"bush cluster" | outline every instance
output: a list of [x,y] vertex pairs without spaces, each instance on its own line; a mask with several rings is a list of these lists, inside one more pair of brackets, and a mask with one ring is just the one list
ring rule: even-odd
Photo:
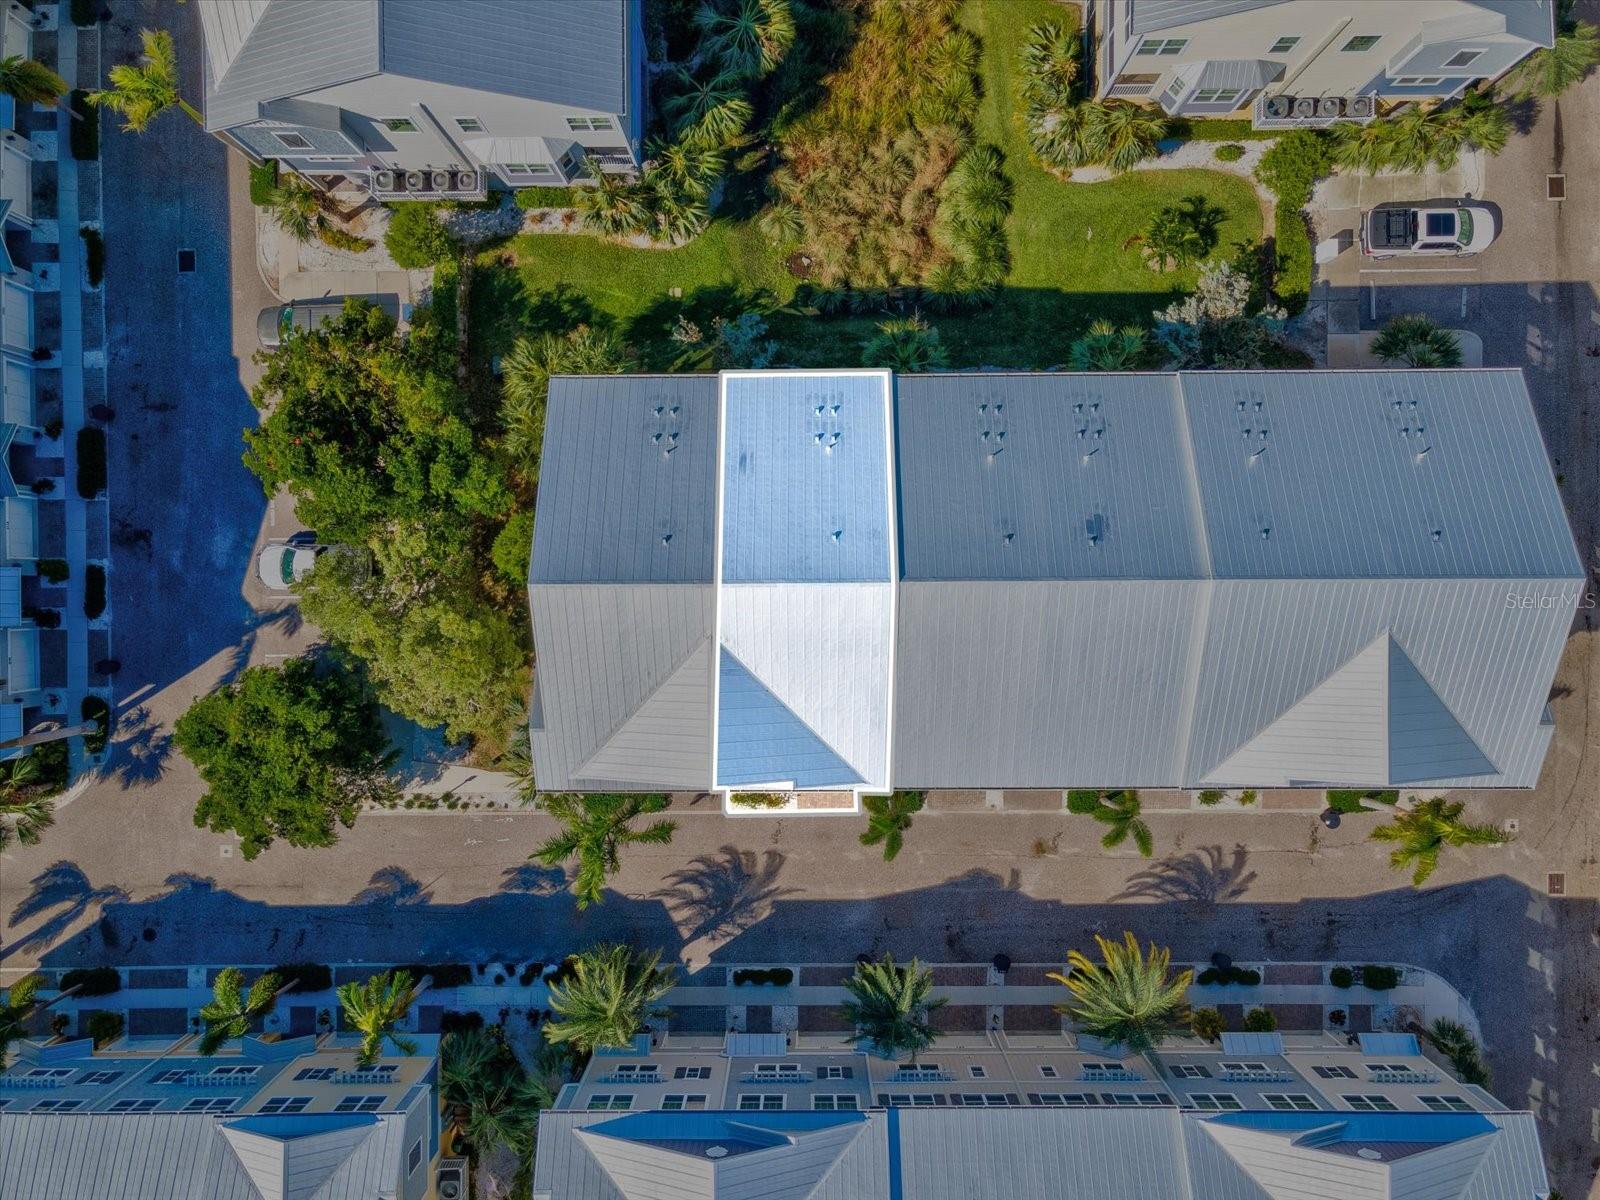
[[107,599],[107,580],[105,567],[100,564],[89,564],[86,568],[85,582],[84,611],[86,617],[91,620],[98,618],[105,611]]
[[753,968],[735,970],[732,977],[734,986],[755,985],[766,985],[787,986],[793,982],[793,971],[786,967],[765,969]]
[[70,577],[70,566],[66,559],[58,558],[42,558],[37,561],[38,574],[46,581],[53,584],[64,582]]
[[101,231],[91,226],[85,225],[80,228],[80,236],[84,244],[86,278],[91,287],[99,287],[104,278],[105,262],[105,244]]
[[291,993],[307,993],[328,990],[333,986],[333,978],[331,968],[324,964],[307,962],[289,964],[276,968],[276,972],[283,984],[289,988]]
[[436,205],[430,202],[406,202],[391,205],[393,211],[384,239],[385,246],[396,264],[404,269],[421,269],[452,259],[457,249],[455,240],[439,219]]
[[258,164],[251,164],[249,168],[249,197],[252,204],[257,207],[266,207],[273,203],[279,186],[279,165],[276,159],[268,159]]
[[414,980],[420,981],[427,976],[432,976],[432,987],[437,989],[458,987],[473,983],[473,973],[470,965],[461,963],[413,963],[396,966],[394,970],[408,972]]
[[62,976],[60,986],[62,991],[78,987],[77,997],[95,997],[112,994],[120,990],[122,986],[121,976],[116,968],[106,966],[90,968],[78,968],[68,971]]
[[76,439],[77,469],[77,489],[81,498],[90,499],[96,498],[105,490],[107,483],[107,453],[105,430],[95,426],[87,426],[78,431]]
[[85,1032],[93,1041],[96,1048],[102,1047],[122,1036],[126,1025],[125,1019],[121,1013],[108,1010],[99,1010],[91,1013],[85,1023]]
[[782,793],[762,792],[733,793],[730,797],[731,803],[738,807],[754,809],[776,809],[784,807],[788,801],[788,797]]
[[1327,136],[1312,130],[1295,130],[1283,136],[1267,151],[1256,170],[1256,178],[1277,197],[1274,225],[1276,260],[1275,292],[1281,304],[1291,315],[1302,310],[1309,298],[1312,268],[1312,250],[1308,223],[1302,210],[1310,199],[1312,188],[1332,167],[1332,158]]
[[1196,978],[1196,983],[1202,985],[1231,985],[1236,984],[1248,986],[1260,985],[1262,977],[1258,970],[1232,965],[1226,968],[1206,967]]

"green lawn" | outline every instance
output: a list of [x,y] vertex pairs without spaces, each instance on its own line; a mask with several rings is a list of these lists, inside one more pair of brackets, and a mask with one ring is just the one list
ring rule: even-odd
[[[1014,72],[1028,26],[1048,16],[1075,21],[1074,11],[1046,0],[969,0],[962,21],[983,39],[985,95],[979,117],[979,138],[1002,147],[1016,190],[1014,211],[1006,226],[1013,269],[995,306],[970,315],[933,317],[956,366],[991,365],[1036,368],[1061,364],[1069,342],[1098,317],[1140,322],[1193,285],[1195,270],[1157,274],[1146,269],[1136,248],[1124,248],[1157,208],[1199,191],[1227,213],[1221,227],[1221,249],[1262,237],[1259,209],[1251,186],[1235,176],[1202,170],[1135,173],[1095,185],[1061,182],[1033,162],[1016,110]],[[706,328],[713,315],[738,312],[741,299],[765,292],[783,304],[793,299],[796,282],[753,222],[719,217],[701,238],[675,251],[634,250],[581,235],[527,235],[513,241],[514,271],[503,266],[505,249],[485,254],[473,291],[474,341],[479,356],[503,352],[516,332],[566,327],[576,318],[615,320],[653,368],[666,367],[674,351],[666,336],[682,310]],[[803,366],[856,365],[860,344],[878,318],[817,318],[779,312],[770,321],[785,361]]]

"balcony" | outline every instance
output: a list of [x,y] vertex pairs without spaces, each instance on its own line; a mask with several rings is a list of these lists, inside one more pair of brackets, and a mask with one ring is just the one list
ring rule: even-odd
[[763,1072],[757,1071],[747,1073],[740,1076],[740,1083],[775,1083],[780,1084],[803,1083],[809,1083],[814,1081],[814,1077],[811,1073],[802,1071],[780,1072]]
[[380,201],[457,200],[472,201],[485,199],[488,191],[488,172],[483,170],[379,170],[359,179],[374,198]]
[[1298,96],[1283,94],[1263,94],[1258,96],[1252,107],[1252,126],[1259,130],[1288,130],[1300,128],[1324,128],[1343,122],[1368,124],[1377,116],[1377,100],[1371,96]]

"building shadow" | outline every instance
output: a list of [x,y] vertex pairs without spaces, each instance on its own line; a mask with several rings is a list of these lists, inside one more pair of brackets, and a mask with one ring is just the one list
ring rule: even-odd
[[1111,899],[1115,901],[1137,899],[1205,903],[1235,901],[1244,895],[1256,878],[1256,873],[1247,869],[1248,849],[1237,843],[1229,854],[1219,845],[1204,847],[1186,854],[1170,856],[1146,870],[1131,876],[1126,887]]

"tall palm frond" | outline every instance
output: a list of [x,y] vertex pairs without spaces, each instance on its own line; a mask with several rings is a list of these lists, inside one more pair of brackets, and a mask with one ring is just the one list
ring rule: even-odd
[[606,880],[620,868],[620,848],[635,844],[668,844],[676,828],[675,821],[656,821],[637,831],[630,824],[635,818],[665,811],[670,799],[664,794],[592,794],[560,793],[545,798],[545,811],[565,824],[566,828],[546,841],[530,856],[547,866],[558,866],[576,856],[577,864],[572,886],[580,910],[603,899]]
[[141,30],[143,51],[138,64],[118,64],[109,70],[110,89],[91,91],[85,96],[89,103],[115,111],[124,118],[124,130],[142,133],[156,117],[175,105],[198,124],[204,125],[203,116],[179,95],[179,76],[172,36],[168,31]]
[[363,1036],[356,1060],[359,1067],[370,1067],[381,1055],[384,1042],[389,1041],[405,1055],[416,1053],[416,1043],[396,1033],[396,1028],[408,1013],[414,996],[414,983],[408,971],[398,970],[372,976],[363,983],[346,983],[337,989],[338,998],[348,1023]]
[[1585,78],[1600,61],[1600,31],[1590,22],[1578,21],[1569,32],[1558,33],[1553,47],[1536,51],[1521,63],[1507,78],[1504,85],[1515,95],[1554,98]]
[[1425,315],[1415,314],[1396,317],[1389,321],[1372,342],[1371,351],[1383,362],[1402,362],[1409,367],[1438,368],[1455,367],[1461,365],[1462,355],[1457,334],[1443,328]]
[[851,997],[842,1005],[845,1015],[857,1029],[850,1042],[868,1044],[879,1053],[896,1060],[903,1053],[909,1053],[914,1064],[916,1055],[931,1045],[941,1033],[930,1022],[931,1013],[948,1002],[946,997],[932,998],[932,972],[914,959],[901,967],[887,952],[881,960],[858,962],[854,974],[843,984]]
[[923,808],[926,794],[920,791],[896,791],[887,796],[862,796],[862,804],[868,814],[868,828],[859,835],[860,844],[868,846],[882,843],[884,862],[893,861],[902,847],[904,832],[912,826],[912,816]]
[[37,974],[31,974],[15,982],[0,1001],[0,1065],[5,1064],[8,1049],[12,1042],[19,1040],[27,1035],[26,1020],[33,1009],[41,979]]
[[1145,330],[1135,324],[1118,328],[1110,320],[1100,319],[1091,324],[1088,333],[1073,342],[1069,350],[1068,364],[1075,371],[1118,371],[1135,370],[1143,365],[1148,353],[1148,336]]
[[544,1035],[551,1044],[569,1044],[582,1053],[591,1053],[599,1047],[623,1047],[630,1044],[647,1019],[663,1014],[658,1003],[677,982],[674,968],[660,966],[660,952],[640,952],[620,944],[605,944],[590,948],[571,959],[571,978],[550,984],[548,1002],[557,1019],[545,1023]]
[[789,0],[706,0],[696,11],[693,20],[702,33],[702,49],[719,59],[724,70],[736,76],[753,77],[768,74],[776,67],[795,40],[796,26]]
[[1413,886],[1421,886],[1437,868],[1440,855],[1444,848],[1503,844],[1510,840],[1508,835],[1493,826],[1468,823],[1460,819],[1466,803],[1459,801],[1448,801],[1441,796],[1424,800],[1409,811],[1396,814],[1389,823],[1374,828],[1370,835],[1372,839],[1396,844],[1390,856],[1390,864],[1397,869],[1411,868]]
[[202,1055],[212,1055],[227,1041],[243,1037],[249,1032],[253,1019],[270,1011],[273,1006],[280,981],[275,973],[267,972],[255,980],[247,994],[242,989],[243,971],[230,966],[219,973],[213,985],[213,1000],[200,1009],[200,1016],[206,1027],[198,1048]]
[[720,147],[730,144],[743,133],[753,115],[753,107],[737,77],[726,72],[706,78],[698,78],[680,67],[674,76],[675,90],[663,102],[663,111],[670,122],[675,137],[693,144]]
[[1021,57],[1022,84],[1021,93],[1025,102],[1037,102],[1050,105],[1067,105],[1073,102],[1073,88],[1079,73],[1078,55],[1079,35],[1058,22],[1050,21],[1031,26]]
[[44,64],[21,55],[12,55],[0,60],[0,92],[13,98],[23,104],[53,105],[71,89],[61,76]]
[[1120,102],[1089,101],[1079,107],[1088,110],[1085,114],[1085,138],[1091,159],[1117,172],[1124,171],[1157,154],[1158,143],[1167,133],[1167,123],[1158,110]]
[[1075,949],[1067,955],[1067,973],[1051,973],[1048,977],[1066,986],[1072,998],[1057,1008],[1075,1021],[1081,1030],[1138,1054],[1150,1051],[1181,1024],[1185,1015],[1185,997],[1194,973],[1187,969],[1169,977],[1171,951],[1151,945],[1145,953],[1132,932],[1126,932],[1120,944],[1095,935],[1102,962],[1096,963]]
[[1136,790],[1122,790],[1107,793],[1092,814],[1095,819],[1110,827],[1100,840],[1103,848],[1112,849],[1120,845],[1131,835],[1141,855],[1149,858],[1153,852],[1153,839],[1150,829],[1140,816],[1142,806]]

